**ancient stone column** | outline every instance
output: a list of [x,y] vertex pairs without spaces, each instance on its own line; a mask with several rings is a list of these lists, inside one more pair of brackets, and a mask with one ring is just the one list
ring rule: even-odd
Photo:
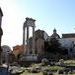
[[27,54],[29,54],[29,27],[27,25]]
[[25,45],[25,28],[23,26],[23,45]]
[[[33,37],[32,44],[32,49],[30,50],[34,50],[32,52],[34,55],[35,51],[35,39],[34,35],[35,29],[35,20],[31,18],[26,18],[26,21],[24,22],[23,33],[23,46],[25,46],[27,47],[23,49],[26,49],[26,54],[29,54],[30,53],[29,46],[29,27],[32,27],[32,33]],[[26,30],[26,35],[25,33]],[[26,36],[26,41],[25,39]],[[25,43],[26,43],[26,44],[25,45]]]
[[33,32],[32,30],[33,36],[32,44],[33,42],[32,47],[32,53],[35,54],[35,33],[34,35],[35,30],[35,26],[33,26]]
[[25,29],[23,25],[23,48],[24,52],[22,53],[25,53]]

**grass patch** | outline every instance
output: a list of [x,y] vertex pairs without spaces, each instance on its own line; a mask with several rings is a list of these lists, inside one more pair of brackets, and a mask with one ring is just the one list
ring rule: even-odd
[[20,75],[43,75],[43,73],[42,72],[38,73],[33,73],[25,72],[22,74]]
[[65,67],[55,66],[51,66],[48,68],[52,71],[63,70],[64,68]]
[[64,61],[64,64],[67,66],[75,66],[75,60],[68,60]]
[[64,63],[68,63],[69,64],[70,63],[75,64],[75,60],[68,60],[64,61]]

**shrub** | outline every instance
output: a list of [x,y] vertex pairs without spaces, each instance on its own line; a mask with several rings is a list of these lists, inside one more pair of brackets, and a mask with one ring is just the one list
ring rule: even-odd
[[56,66],[52,66],[48,68],[52,71],[63,70],[64,68],[65,67]]
[[47,60],[49,59],[43,58],[41,62],[43,66],[48,65],[49,61]]

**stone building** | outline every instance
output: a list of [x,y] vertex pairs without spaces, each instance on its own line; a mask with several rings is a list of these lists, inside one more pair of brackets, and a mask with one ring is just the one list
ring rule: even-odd
[[69,55],[75,55],[75,33],[69,33],[67,34],[62,34],[62,40],[63,38],[62,44],[63,42],[64,40],[64,47],[67,47]]
[[59,43],[60,43],[62,48],[66,50],[64,51],[66,51],[68,55],[72,55],[74,53],[74,49],[73,45],[74,47],[73,41],[69,40],[70,39],[61,38],[60,40],[59,38]]
[[44,31],[39,29],[39,31],[38,29],[35,33],[35,45],[36,53],[39,54],[44,54],[44,43],[47,39],[48,38],[48,34]]
[[54,28],[53,33],[50,37],[51,38],[55,38],[59,39],[60,37],[58,33],[57,35],[57,30],[55,29]]
[[58,39],[56,40],[60,39],[59,33],[58,35],[56,28],[55,30],[54,28],[52,35],[48,37],[47,42],[48,42],[53,38]]
[[[2,62],[4,62],[8,64],[9,62],[10,55],[12,52],[11,48],[9,46],[5,45],[3,45],[2,48]],[[11,59],[12,59],[12,58],[11,57]]]
[[50,37],[50,38],[54,38],[58,39],[58,40],[61,45],[61,47],[63,47],[66,51],[67,49],[66,53],[67,51],[68,55],[72,55],[75,54],[74,46],[75,42],[75,34],[74,33],[62,34],[62,38],[60,38],[60,37],[57,33],[56,28],[55,30],[54,28],[53,33]]
[[38,30],[35,31],[35,39],[41,38],[45,40],[49,39],[48,38],[48,34],[43,30],[38,29]]
[[[37,30],[36,30],[34,34],[35,36],[35,53],[38,54],[44,54],[44,43],[48,38],[48,34],[44,31],[39,29]],[[31,51],[32,47],[32,36],[29,40],[29,45],[30,53],[33,53],[31,52],[32,50]]]
[[2,21],[3,13],[0,7],[0,47],[1,45],[1,40],[3,33],[1,26]]
[[0,7],[0,63],[0,65],[2,61],[1,60],[2,60],[1,57],[1,51],[2,53],[1,44],[1,40],[3,33],[1,26],[2,21],[3,13]]
[[44,54],[44,42],[45,40],[41,38],[38,38],[35,43],[36,54],[41,54],[39,55]]
[[[26,51],[23,51],[23,45],[17,45],[13,47],[13,53],[17,59],[18,55],[22,54],[24,54],[22,53]],[[25,46],[25,48],[26,48],[26,47]]]

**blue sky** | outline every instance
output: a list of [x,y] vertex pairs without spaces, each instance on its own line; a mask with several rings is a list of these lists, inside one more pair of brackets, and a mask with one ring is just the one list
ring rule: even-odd
[[2,23],[2,27],[4,32],[4,34],[2,38],[2,45],[6,44],[7,45],[11,46],[11,47],[16,45],[18,44],[22,44],[22,27],[26,17],[31,17],[36,20],[36,30],[39,29],[41,29],[47,32],[49,36],[50,35],[51,35],[54,28],[56,28],[58,33],[61,36],[62,33],[74,33],[75,31],[75,0],[6,0],[8,1],[4,0],[0,0],[0,5],[2,9],[4,14]]

